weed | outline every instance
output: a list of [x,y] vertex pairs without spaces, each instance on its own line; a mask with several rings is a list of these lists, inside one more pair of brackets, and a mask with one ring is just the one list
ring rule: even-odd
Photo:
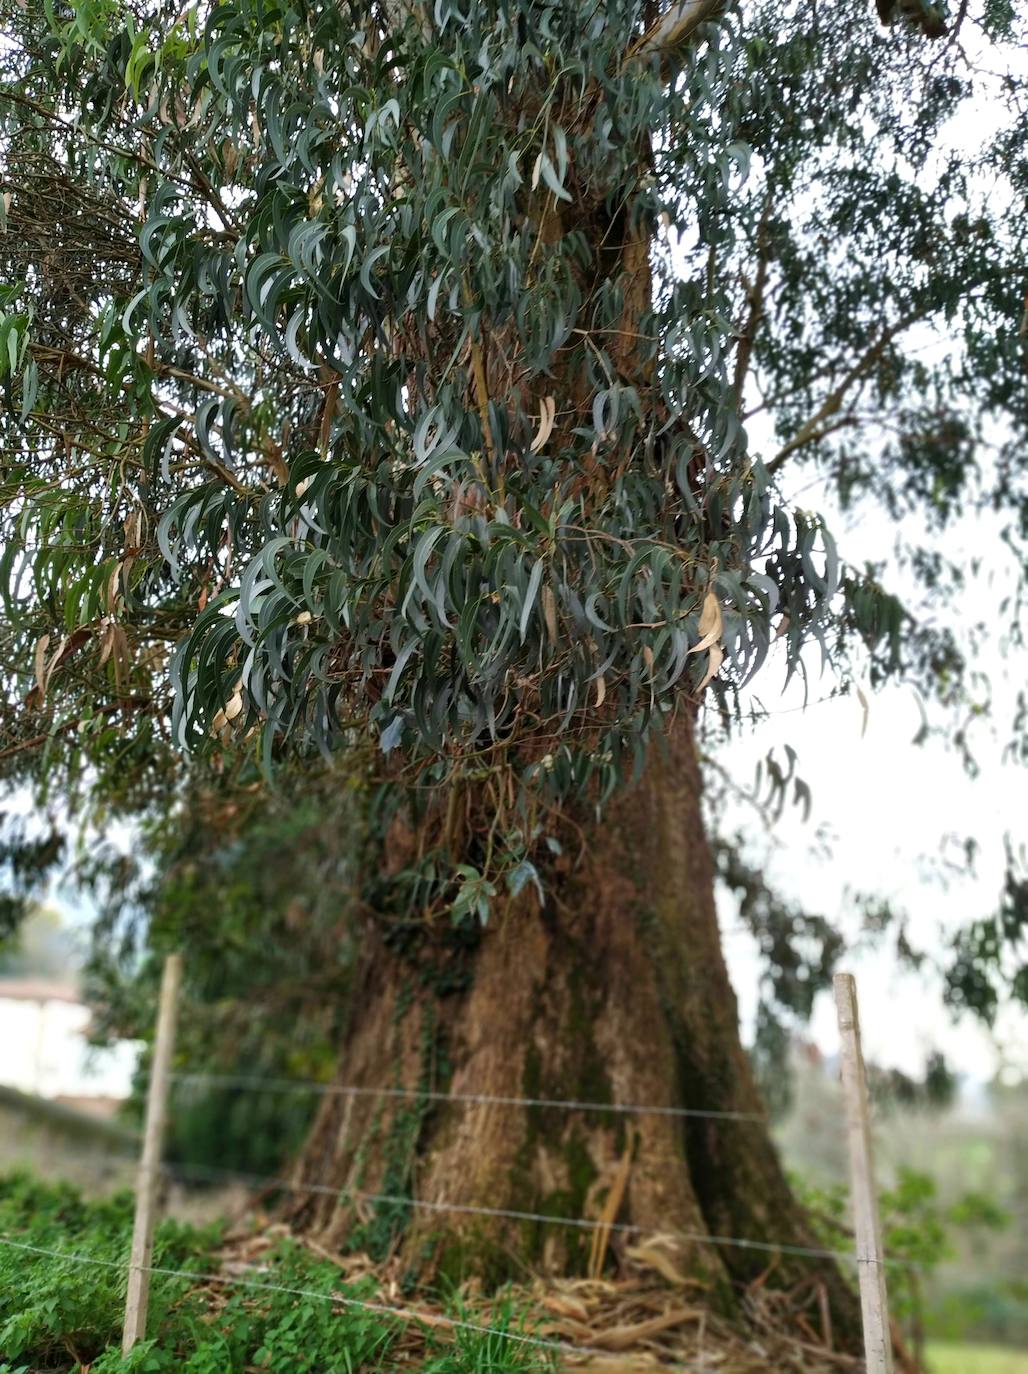
[[[44,1184],[21,1174],[0,1179],[0,1234],[58,1257],[0,1245],[0,1374],[76,1374],[87,1366],[93,1374],[240,1374],[246,1371],[297,1374],[372,1374],[395,1366],[391,1353],[403,1328],[399,1320],[356,1304],[378,1300],[372,1280],[343,1286],[337,1267],[315,1258],[295,1242],[285,1241],[263,1257],[258,1289],[224,1287],[164,1273],[152,1274],[148,1338],[123,1358],[120,1343],[133,1204],[130,1194],[88,1204],[69,1186]],[[452,1338],[426,1332],[423,1374],[547,1374],[553,1367],[544,1350],[507,1336],[524,1332],[511,1305],[500,1303],[486,1333],[457,1327]],[[214,1270],[220,1227],[194,1228],[167,1221],[156,1228],[154,1267],[185,1270],[194,1275]],[[455,1301],[454,1317],[470,1320]],[[338,1297],[351,1297],[355,1305],[345,1306]],[[72,1256],[89,1256],[85,1264]]]

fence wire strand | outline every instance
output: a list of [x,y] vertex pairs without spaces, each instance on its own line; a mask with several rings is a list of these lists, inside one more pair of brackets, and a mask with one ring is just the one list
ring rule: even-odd
[[653,1105],[508,1096],[479,1093],[457,1093],[418,1088],[374,1087],[359,1085],[331,1084],[310,1080],[287,1078],[263,1078],[257,1075],[229,1075],[179,1072],[168,1075],[171,1081],[179,1084],[208,1085],[225,1089],[237,1088],[273,1092],[384,1098],[416,1099],[425,1101],[593,1112],[625,1115],[630,1114],[750,1122],[766,1124],[768,1120],[763,1113]]
[[[343,1201],[357,1201],[405,1207],[441,1213],[453,1213],[562,1226],[589,1231],[605,1230],[613,1233],[641,1235],[654,1233],[654,1228],[632,1223],[608,1222],[597,1219],[563,1217],[529,1211],[437,1201],[314,1183],[296,1182],[273,1175],[258,1175],[221,1169],[213,1166],[164,1165],[164,1171],[174,1177],[234,1181],[252,1188],[335,1197]],[[854,1265],[858,1262],[855,1252],[799,1244],[687,1232],[675,1229],[666,1233],[678,1240],[808,1257],[842,1260]],[[887,1265],[904,1268],[912,1267],[905,1260],[885,1260]]]

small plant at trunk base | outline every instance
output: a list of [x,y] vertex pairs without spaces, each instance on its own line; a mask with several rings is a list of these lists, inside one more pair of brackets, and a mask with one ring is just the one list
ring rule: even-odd
[[[44,1185],[22,1175],[0,1180],[0,1234],[36,1248],[87,1256],[98,1263],[88,1264],[0,1246],[0,1352],[14,1364],[0,1364],[2,1374],[13,1374],[20,1367],[35,1374],[75,1374],[87,1367],[96,1374],[239,1374],[245,1371],[294,1371],[298,1374],[364,1374],[396,1368],[395,1348],[412,1323],[330,1300],[333,1296],[389,1304],[372,1281],[341,1284],[339,1270],[288,1241],[262,1248],[259,1267],[234,1275],[267,1286],[258,1290],[204,1282],[203,1272],[218,1273],[220,1228],[197,1229],[164,1222],[158,1229],[154,1263],[158,1268],[187,1270],[193,1279],[153,1274],[148,1338],[123,1358],[120,1347],[132,1200],[126,1195],[104,1202],[85,1202],[66,1185]],[[457,1327],[451,1339],[420,1327],[422,1355],[411,1367],[432,1374],[473,1374],[509,1370],[513,1374],[544,1374],[555,1367],[547,1352],[506,1336],[533,1334],[509,1301],[487,1312],[465,1310],[456,1300],[450,1309],[453,1319],[492,1328],[483,1332]]]

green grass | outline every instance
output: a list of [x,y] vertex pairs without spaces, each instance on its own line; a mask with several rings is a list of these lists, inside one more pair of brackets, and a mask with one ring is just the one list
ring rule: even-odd
[[[0,1236],[68,1256],[56,1258],[0,1245],[0,1374],[79,1374],[84,1366],[94,1374],[323,1374],[383,1374],[397,1366],[398,1343],[411,1333],[401,1322],[379,1312],[331,1302],[328,1295],[343,1293],[358,1302],[384,1301],[371,1280],[345,1284],[338,1268],[288,1241],[261,1255],[257,1281],[294,1292],[212,1285],[199,1278],[153,1275],[147,1340],[126,1360],[120,1354],[127,1254],[134,1206],[128,1194],[88,1203],[68,1184],[45,1184],[20,1174],[0,1177]],[[554,1374],[551,1353],[510,1339],[502,1332],[519,1333],[518,1313],[500,1299],[486,1318],[450,1306],[449,1313],[501,1328],[497,1334],[458,1330],[450,1340],[437,1331],[424,1333],[419,1374]],[[222,1233],[217,1225],[199,1228],[166,1221],[156,1229],[154,1265],[201,1275],[215,1269]],[[1028,1374],[1028,1355],[991,1346],[938,1344],[930,1346],[929,1374]],[[102,1264],[77,1263],[70,1255],[89,1256]]]
[[[257,1370],[303,1374],[368,1374],[393,1368],[392,1351],[403,1334],[403,1324],[384,1314],[328,1301],[329,1295],[343,1293],[358,1303],[382,1301],[373,1282],[343,1283],[339,1270],[289,1241],[262,1255],[258,1282],[295,1291],[283,1292],[206,1284],[201,1280],[153,1274],[147,1339],[123,1360],[120,1350],[127,1256],[132,1219],[132,1200],[128,1193],[102,1202],[85,1202],[69,1185],[44,1185],[24,1175],[0,1177],[0,1235],[40,1249],[92,1257],[95,1265],[0,1245],[0,1374],[75,1374],[87,1365],[93,1374],[236,1374]],[[516,1315],[500,1301],[487,1321],[501,1332],[457,1331],[451,1341],[426,1332],[422,1374],[544,1374],[554,1368],[547,1352],[507,1338],[502,1331],[519,1331]],[[211,1271],[220,1237],[218,1227],[196,1228],[165,1221],[156,1229],[154,1266],[200,1274]]]
[[1028,1374],[1028,1353],[994,1346],[953,1344],[929,1344],[928,1351],[928,1362],[930,1374]]

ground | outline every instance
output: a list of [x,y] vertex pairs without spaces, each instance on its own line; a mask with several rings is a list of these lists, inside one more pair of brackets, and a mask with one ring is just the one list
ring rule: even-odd
[[[340,1259],[289,1235],[286,1226],[251,1212],[244,1223],[195,1226],[164,1220],[157,1230],[147,1343],[126,1362],[119,1356],[125,1274],[132,1215],[130,1193],[87,1203],[70,1185],[42,1183],[23,1173],[0,1178],[0,1374],[257,1374],[264,1370],[305,1374],[410,1369],[426,1374],[545,1373],[560,1368],[598,1374],[696,1367],[738,1374],[828,1374],[829,1367],[799,1340],[779,1334],[770,1286],[757,1285],[744,1297],[745,1319],[731,1324],[713,1316],[702,1286],[678,1276],[657,1243],[639,1247],[631,1274],[620,1281],[526,1281],[489,1298],[469,1284],[448,1293],[410,1291],[398,1273],[357,1253]],[[856,1370],[858,1363],[836,1356],[830,1368]]]
[[[630,1273],[617,1281],[532,1279],[488,1297],[472,1284],[447,1292],[414,1291],[394,1263],[374,1264],[365,1254],[329,1255],[260,1211],[201,1226],[169,1220],[159,1223],[147,1340],[126,1362],[119,1351],[132,1201],[129,1192],[87,1202],[71,1185],[44,1183],[23,1172],[0,1177],[0,1374],[310,1374],[350,1374],[408,1370],[428,1374],[640,1374],[687,1370],[722,1374],[858,1374],[862,1363],[836,1355],[829,1366],[803,1337],[781,1331],[782,1295],[773,1294],[773,1271],[741,1296],[741,1309],[732,1323],[713,1316],[702,1285],[679,1276],[657,1238],[633,1248]],[[1028,1374],[1028,1355],[986,1346],[940,1345],[931,1348],[929,1374]]]
[[928,1352],[930,1374],[1028,1374],[1028,1352],[1020,1352],[993,1346],[953,1344],[930,1345]]

